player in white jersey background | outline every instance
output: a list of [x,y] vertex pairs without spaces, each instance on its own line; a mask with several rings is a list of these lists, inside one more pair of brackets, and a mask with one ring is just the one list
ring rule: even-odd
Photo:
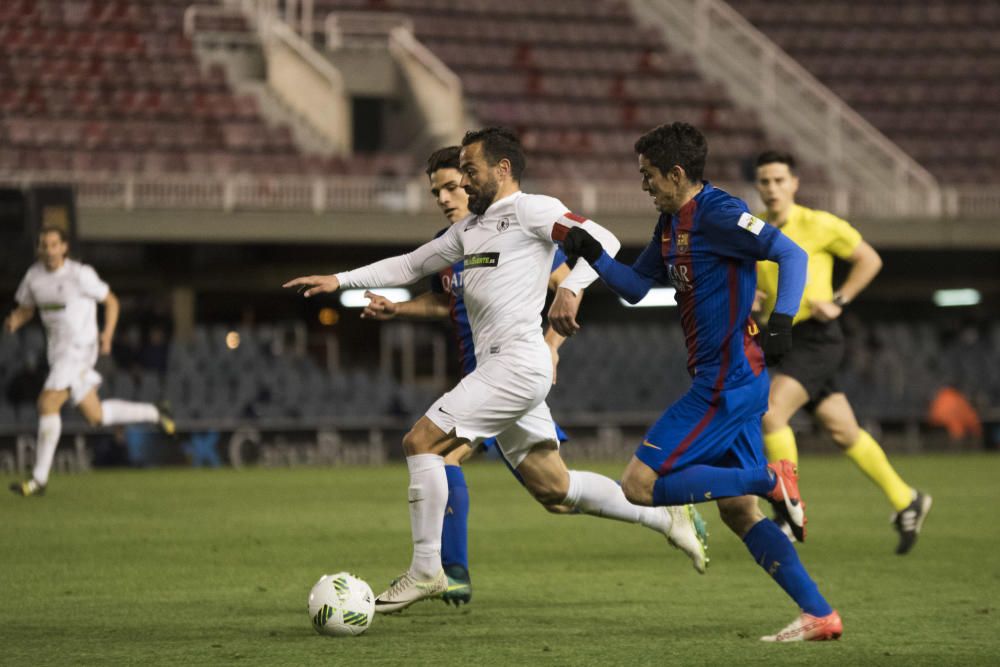
[[[596,473],[568,470],[561,457],[555,429],[545,398],[552,383],[552,360],[543,336],[541,317],[555,247],[572,226],[583,226],[613,256],[621,246],[615,237],[600,225],[572,213],[557,198],[521,193],[519,184],[525,161],[519,140],[509,131],[498,127],[466,133],[460,159],[461,185],[469,195],[470,216],[450,226],[447,232],[410,253],[336,275],[299,277],[286,283],[284,287],[304,287],[306,297],[353,287],[382,287],[408,284],[461,260],[465,261],[463,294],[478,356],[476,369],[433,404],[402,439],[410,476],[409,503],[414,550],[411,565],[376,599],[376,612],[396,612],[419,600],[439,595],[448,587],[440,556],[441,531],[448,491],[443,455],[464,444],[476,445],[495,435],[502,455],[516,469],[532,496],[544,505],[567,505],[584,513],[645,525],[667,535],[694,559],[704,559],[704,550],[688,514],[675,521],[665,508],[658,512],[629,503],[617,482]],[[597,277],[585,262],[579,262],[559,287],[577,294]]]
[[[17,290],[15,297],[17,306],[4,321],[5,332],[14,333],[39,313],[46,333],[49,373],[37,403],[39,418],[35,465],[31,479],[10,486],[12,492],[26,496],[44,494],[62,428],[60,410],[69,398],[92,426],[133,423],[158,423],[165,432],[172,435],[176,427],[168,411],[152,404],[117,400],[100,401],[97,390],[102,378],[94,369],[99,355],[109,355],[120,310],[119,301],[92,267],[68,258],[69,245],[64,231],[57,227],[44,227],[39,234],[38,261],[28,269]],[[105,306],[104,328],[98,333],[96,307],[99,302]]]

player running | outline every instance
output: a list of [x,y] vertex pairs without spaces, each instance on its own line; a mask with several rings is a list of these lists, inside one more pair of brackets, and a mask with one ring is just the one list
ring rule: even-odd
[[[18,305],[4,321],[5,331],[12,333],[30,321],[38,310],[47,336],[47,354],[50,371],[38,400],[39,421],[35,464],[31,479],[10,485],[11,491],[22,496],[44,495],[61,431],[60,410],[69,397],[92,426],[135,423],[158,423],[164,432],[172,435],[176,429],[172,417],[163,406],[112,399],[101,401],[96,393],[102,377],[93,369],[99,355],[109,355],[120,309],[118,300],[92,267],[68,258],[68,240],[62,228],[46,226],[40,231],[38,251],[39,260],[30,267],[18,287],[15,298]],[[104,329],[98,335],[96,303],[105,305]]]
[[582,225],[570,230],[563,249],[570,258],[581,256],[595,268],[605,283],[631,303],[639,302],[656,283],[675,287],[688,351],[688,370],[694,380],[686,395],[670,406],[650,429],[624,472],[622,486],[629,501],[646,506],[665,506],[716,500],[724,522],[743,540],[754,559],[803,610],[789,626],[764,641],[836,640],[843,633],[840,617],[825,600],[799,560],[795,548],[779,527],[760,512],[755,495],[781,502],[794,524],[805,526],[804,506],[798,493],[796,469],[789,460],[768,464],[764,455],[759,421],[767,408],[768,377],[750,314],[756,287],[756,260],[770,259],[780,266],[776,303],[765,348],[776,359],[791,346],[791,321],[801,299],[805,279],[807,255],[777,229],[750,214],[745,203],[701,179],[708,150],[704,135],[686,122],[656,127],[635,142],[643,188],[652,197],[661,214],[650,243],[631,267],[615,261]]
[[[808,275],[803,297],[794,316],[792,351],[773,367],[768,411],[763,418],[764,443],[769,461],[786,459],[798,464],[796,441],[788,420],[803,406],[815,415],[844,453],[883,491],[895,511],[891,521],[900,537],[895,553],[904,555],[912,549],[932,504],[932,497],[907,485],[891,465],[879,444],[860,427],[850,404],[835,378],[844,355],[844,337],[838,320],[845,306],[859,295],[883,266],[878,254],[849,223],[829,213],[799,206],[794,200],[799,184],[793,155],[769,150],[757,157],[757,189],[766,207],[765,218],[809,253]],[[772,261],[758,263],[758,289],[762,292],[761,315],[765,317],[773,311],[779,271]],[[831,283],[834,258],[846,260],[851,266],[843,284],[835,292]],[[795,537],[801,541],[805,534],[795,530]]]
[[[476,351],[471,328],[462,295],[464,264],[461,260],[434,275],[431,280],[431,289],[409,301],[397,303],[371,292],[365,292],[370,301],[362,313],[362,317],[384,321],[396,318],[450,318],[460,356],[461,376],[466,376],[476,368]],[[448,495],[442,536],[441,559],[448,581],[448,588],[441,598],[457,605],[471,601],[471,582],[468,559],[468,517],[470,504],[467,484],[460,465],[476,452],[469,444],[458,446],[444,457],[448,486]],[[453,225],[469,216],[467,192],[459,186],[462,176],[459,166],[460,146],[450,146],[434,152],[429,156],[426,170],[432,194],[448,221]],[[563,250],[556,248],[548,283],[549,290],[557,293],[553,313],[574,318],[583,294],[557,288],[570,273]],[[557,373],[558,349],[566,339],[550,327],[543,336],[552,356],[553,374]],[[692,505],[668,508],[672,513],[691,512],[697,531],[704,533],[704,522]],[[545,508],[554,513],[566,513],[570,508],[556,505]],[[555,427],[560,443],[568,439],[557,423]],[[705,559],[695,559],[695,568],[704,573]],[[483,442],[483,450],[496,445],[494,438]],[[437,236],[447,233],[446,227]]]
[[[377,613],[399,611],[420,600],[440,596],[448,586],[441,559],[441,537],[448,492],[444,455],[465,444],[474,447],[496,436],[499,453],[517,473],[530,494],[544,506],[563,505],[588,514],[641,524],[664,534],[697,562],[704,559],[704,548],[687,513],[678,520],[662,508],[639,507],[627,501],[620,486],[609,478],[590,472],[568,470],[560,455],[558,437],[545,398],[552,384],[552,360],[543,336],[540,318],[556,245],[573,226],[590,230],[611,255],[618,251],[619,241],[602,226],[572,213],[556,198],[521,193],[519,183],[525,160],[519,140],[504,128],[489,128],[465,134],[460,155],[461,186],[468,194],[469,215],[452,225],[445,233],[410,253],[336,275],[300,277],[287,282],[284,287],[304,286],[306,297],[350,287],[374,287],[404,285],[463,261],[462,293],[476,350],[476,368],[433,404],[402,440],[410,474],[409,503],[414,550],[411,565],[376,600]],[[597,275],[581,261],[559,286],[578,295]]]

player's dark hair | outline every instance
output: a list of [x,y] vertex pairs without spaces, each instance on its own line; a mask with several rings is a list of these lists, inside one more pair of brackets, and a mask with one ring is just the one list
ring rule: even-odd
[[441,169],[459,169],[459,158],[461,146],[448,146],[434,151],[427,159],[426,173],[429,177],[435,172]]
[[708,153],[707,141],[700,131],[688,123],[674,122],[675,123],[661,125],[643,134],[634,144],[635,153],[645,156],[651,164],[665,174],[675,165],[682,168],[691,183],[701,182]]
[[58,225],[43,225],[39,232],[39,238],[50,233],[54,233],[58,235],[63,243],[69,243],[69,237],[66,229]]
[[506,128],[493,126],[467,132],[462,141],[463,147],[476,143],[482,143],[484,156],[491,166],[498,164],[501,159],[507,159],[511,166],[511,175],[515,181],[519,181],[525,168],[526,162],[522,146],[517,136],[510,130]]
[[784,164],[788,166],[790,172],[795,173],[796,169],[796,161],[794,157],[790,152],[775,150],[767,150],[758,155],[755,166],[760,167],[768,164],[777,163]]

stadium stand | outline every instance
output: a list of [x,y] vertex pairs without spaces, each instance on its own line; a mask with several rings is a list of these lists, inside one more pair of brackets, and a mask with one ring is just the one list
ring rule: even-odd
[[1000,4],[980,1],[911,3],[846,0],[819,2],[795,0],[778,4],[760,0],[730,0],[730,4],[863,116],[944,182],[966,184],[1000,182],[1000,145],[992,129],[1000,109],[1000,43],[996,38],[1000,25]]
[[316,0],[316,15],[334,12],[404,13],[413,23],[415,35],[460,77],[472,112],[482,124],[504,124],[518,131],[532,156],[532,174],[552,176],[571,169],[574,177],[633,178],[635,167],[631,146],[640,131],[670,118],[686,120],[704,128],[711,144],[710,169],[715,180],[742,181],[748,158],[769,141],[753,114],[737,110],[722,88],[702,79],[688,57],[668,49],[656,32],[638,26],[624,1],[489,2],[477,1],[450,4],[426,0]]
[[[236,95],[219,66],[202,67],[181,26],[188,0],[153,2],[134,0],[66,2],[13,0],[0,8],[0,134],[8,148],[0,159],[0,169],[42,172],[216,173],[382,173],[386,161],[366,156],[347,161],[301,154],[288,127],[267,124],[249,95]],[[428,0],[318,0],[315,15],[338,11],[405,12],[412,19],[416,36],[460,76],[472,111],[481,122],[509,125],[519,131],[532,154],[534,174],[557,174],[571,162],[574,176],[629,179],[635,173],[631,145],[639,131],[669,118],[687,119],[705,129],[712,145],[711,170],[716,181],[741,181],[749,156],[769,142],[754,115],[736,110],[721,87],[701,79],[689,58],[667,49],[655,32],[638,27],[623,2],[462,3],[457,8]],[[494,27],[489,32],[478,29],[485,21]]]
[[[240,345],[230,350],[225,341],[230,329],[221,325],[198,326],[190,342],[170,342],[163,373],[138,353],[105,373],[104,395],[142,401],[170,400],[180,420],[226,420],[335,419],[345,417],[416,417],[437,397],[438,388],[404,384],[369,368],[330,371],[287,342],[304,334],[300,324],[277,323],[236,328]],[[855,318],[849,323],[849,353],[841,373],[843,385],[862,419],[897,423],[922,421],[934,392],[944,384],[956,387],[981,409],[992,409],[992,398],[1000,394],[1000,378],[990,371],[1000,365],[1000,324],[987,328],[967,327],[954,330],[928,323],[876,322],[867,324]],[[631,322],[589,324],[561,352],[559,383],[547,399],[556,415],[569,419],[616,413],[655,413],[680,396],[689,383],[681,329],[672,322],[646,324]],[[33,426],[35,418],[34,396],[25,379],[34,371],[44,380],[44,339],[39,327],[31,325],[14,336],[0,337],[0,423]],[[138,332],[125,330],[115,354],[121,360],[130,345],[137,349]],[[78,419],[75,411],[66,411],[67,418]],[[638,348],[649,352],[643,355],[632,354]]]
[[266,125],[251,97],[234,95],[219,67],[202,68],[182,32],[182,19],[189,0],[146,2],[140,0],[61,2],[13,0],[0,4],[0,136],[7,150],[0,152],[0,169],[27,171],[165,173],[299,173],[344,171],[342,162],[302,155],[293,143],[288,127]]

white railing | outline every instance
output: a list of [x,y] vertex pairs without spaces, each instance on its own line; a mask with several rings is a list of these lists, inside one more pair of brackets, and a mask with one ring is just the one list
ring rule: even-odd
[[[69,184],[74,186],[80,207],[128,210],[157,209],[249,210],[348,211],[374,211],[403,214],[436,210],[422,177],[407,178],[368,176],[296,176],[262,177],[247,175],[115,175],[92,173],[47,172],[0,172],[0,186],[19,187],[50,184]],[[850,219],[952,219],[1000,221],[1000,186],[967,185],[942,188],[943,208],[936,214],[928,210],[900,215],[893,201],[869,192],[822,186],[802,186],[799,198],[808,205],[828,210]],[[646,215],[651,213],[649,198],[640,191],[638,181],[610,181],[588,182],[533,180],[525,183],[525,190],[556,196],[569,206],[590,214]],[[744,199],[754,208],[760,204],[752,184],[719,183],[720,187]]]
[[413,34],[413,20],[404,15],[366,12],[338,12],[327,14],[324,20],[324,34],[326,49],[334,51],[347,47],[385,49],[391,33],[398,28]]
[[813,163],[828,167],[832,177],[855,189],[878,190],[881,203],[891,202],[892,212],[901,215],[937,214],[942,208],[941,194],[936,178],[859,115],[731,7],[720,0],[630,0],[635,14],[664,32],[670,45],[688,51],[709,76],[725,83],[736,103],[749,112],[757,111],[770,134],[792,140],[802,157]]

